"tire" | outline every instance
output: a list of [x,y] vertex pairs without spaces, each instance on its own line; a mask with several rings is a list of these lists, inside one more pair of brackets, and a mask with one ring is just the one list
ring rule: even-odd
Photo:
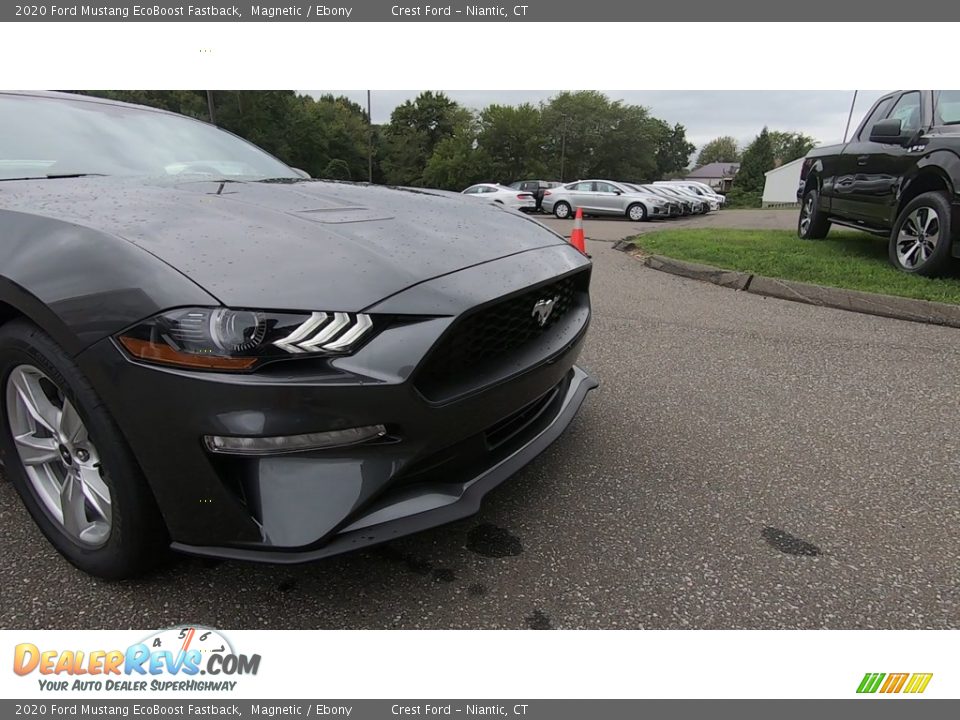
[[647,220],[647,211],[645,206],[640,203],[634,203],[627,208],[626,215],[629,220],[635,222],[642,222]]
[[556,203],[553,208],[553,214],[559,219],[566,219],[570,217],[572,212],[571,206],[566,202],[562,201]]
[[[13,320],[0,328],[0,452],[6,473],[37,525],[53,546],[73,565],[91,575],[111,580],[133,577],[149,570],[167,556],[168,541],[165,527],[145,479],[117,426],[78,367],[54,340],[28,321]],[[35,453],[29,468],[23,460]]]
[[810,189],[804,194],[798,219],[797,234],[801,239],[810,240],[817,240],[826,238],[831,226],[826,214],[820,211],[819,204],[819,192],[815,189]]
[[951,246],[953,237],[950,202],[945,192],[934,191],[921,194],[908,203],[898,216],[891,233],[888,248],[888,255],[891,263],[901,272],[931,277],[943,274],[951,263]]

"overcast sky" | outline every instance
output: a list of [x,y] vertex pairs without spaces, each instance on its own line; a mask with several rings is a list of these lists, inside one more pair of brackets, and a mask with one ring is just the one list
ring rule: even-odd
[[[688,139],[699,147],[717,136],[732,135],[742,144],[749,143],[765,124],[772,130],[805,132],[823,144],[841,141],[854,91],[793,91],[787,90],[759,91],[604,91],[611,98],[649,107],[653,115],[673,124],[680,123],[686,127]],[[468,107],[478,110],[491,103],[507,104],[538,103],[555,95],[557,91],[445,91],[447,95]],[[405,100],[415,98],[421,91],[372,91],[372,116],[375,123],[387,123],[393,109]],[[859,91],[851,125],[852,130],[872,104],[884,91]],[[338,95],[345,95],[365,107],[366,91],[332,91],[311,90],[303,92],[316,96],[329,92]]]

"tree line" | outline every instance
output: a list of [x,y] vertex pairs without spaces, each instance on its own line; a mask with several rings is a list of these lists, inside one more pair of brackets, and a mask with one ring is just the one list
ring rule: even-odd
[[[685,127],[654,117],[648,108],[609,98],[598,91],[561,92],[541,104],[490,104],[478,112],[463,106],[441,92],[426,91],[394,108],[388,123],[370,125],[365,108],[343,96],[327,94],[316,98],[288,91],[168,91],[85,91],[94,95],[156,107],[209,121],[211,106],[216,124],[264,148],[290,165],[302,169],[319,178],[364,181],[372,176],[373,182],[457,190],[481,181],[508,183],[520,179],[539,178],[568,181],[588,177],[604,177],[640,182],[684,176],[696,147],[687,140]],[[696,166],[714,162],[741,162],[734,190],[750,195],[762,192],[764,171],[805,154],[815,141],[802,134],[764,130],[742,150],[733,137],[718,137],[700,149]]]
[[[368,180],[371,144],[373,182],[457,190],[479,181],[506,182],[531,178],[572,180],[592,175],[647,182],[684,171],[696,146],[687,141],[685,127],[653,117],[647,108],[615,100],[595,91],[562,92],[545,103],[513,105],[491,104],[477,112],[464,107],[443,93],[427,91],[395,108],[388,123],[369,126],[365,108],[343,96],[325,95],[315,98],[290,91],[214,91],[212,95],[215,124],[248,139],[294,167],[302,168],[315,177],[350,180]],[[156,107],[209,120],[207,91],[96,91],[89,94]]]

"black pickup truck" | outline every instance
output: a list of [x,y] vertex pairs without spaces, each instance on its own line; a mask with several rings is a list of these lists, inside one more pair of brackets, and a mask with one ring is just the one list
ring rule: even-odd
[[909,90],[890,93],[877,101],[847,144],[814,148],[804,159],[798,195],[801,205],[797,234],[803,239],[823,239],[833,224],[849,226],[889,238],[889,259],[900,271],[930,276],[939,275],[948,269],[952,258],[960,258],[960,158],[960,91]]

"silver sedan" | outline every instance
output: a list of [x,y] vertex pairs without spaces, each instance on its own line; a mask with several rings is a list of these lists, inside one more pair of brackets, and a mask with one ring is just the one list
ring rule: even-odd
[[653,218],[664,218],[679,215],[679,204],[657,194],[641,192],[625,184],[604,180],[582,180],[545,191],[542,206],[543,212],[551,212],[560,219],[570,217],[578,208],[591,215],[607,215],[624,216],[633,221],[642,221]]

